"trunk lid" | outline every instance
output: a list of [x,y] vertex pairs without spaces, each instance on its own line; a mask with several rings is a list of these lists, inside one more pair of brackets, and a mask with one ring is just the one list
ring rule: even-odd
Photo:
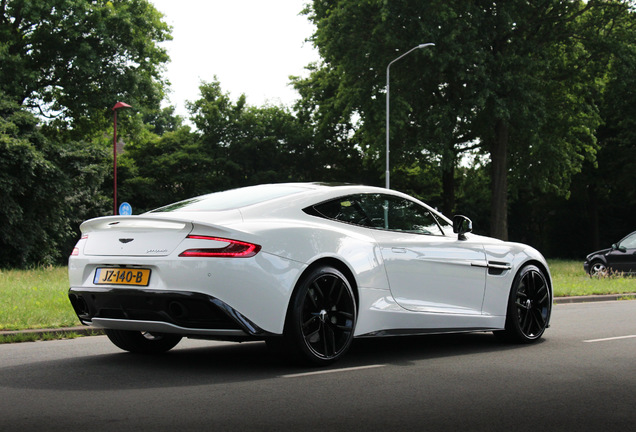
[[82,234],[88,235],[83,250],[84,255],[91,256],[165,256],[170,255],[192,230],[193,225],[191,221],[174,219],[160,219],[152,217],[134,216],[114,216],[89,220],[81,225]]

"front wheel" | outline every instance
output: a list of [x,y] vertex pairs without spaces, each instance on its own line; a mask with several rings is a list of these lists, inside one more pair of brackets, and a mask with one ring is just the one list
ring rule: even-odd
[[539,268],[533,265],[527,265],[517,274],[513,282],[508,302],[505,330],[496,332],[494,334],[510,342],[521,343],[531,343],[539,339],[543,334],[548,324],[551,311],[552,300],[549,285],[545,275]]
[[589,272],[590,276],[604,277],[608,275],[608,270],[606,266],[602,261],[598,260],[592,262]]
[[327,266],[314,269],[301,280],[294,295],[286,324],[285,337],[290,348],[306,362],[315,365],[325,365],[340,359],[350,347],[353,338],[356,321],[356,304],[352,288],[346,277],[338,269]]
[[164,333],[156,333],[109,329],[105,329],[106,334],[113,344],[122,349],[133,353],[146,354],[157,354],[165,352],[171,349],[179,343],[182,338],[180,335]]

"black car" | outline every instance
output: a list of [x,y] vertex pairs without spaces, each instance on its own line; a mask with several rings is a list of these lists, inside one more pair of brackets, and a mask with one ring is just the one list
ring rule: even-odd
[[625,237],[610,248],[597,251],[590,254],[586,257],[584,264],[585,271],[592,276],[606,274],[610,272],[619,272],[627,274],[636,274],[636,231]]

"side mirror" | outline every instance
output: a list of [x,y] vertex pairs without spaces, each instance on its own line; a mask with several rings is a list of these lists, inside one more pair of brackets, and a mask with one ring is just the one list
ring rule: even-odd
[[623,246],[620,246],[616,244],[612,244],[612,248],[613,250],[617,250],[624,253],[628,250]]
[[458,240],[466,240],[465,234],[472,232],[472,221],[468,217],[461,215],[455,215],[453,218],[453,232],[458,234]]

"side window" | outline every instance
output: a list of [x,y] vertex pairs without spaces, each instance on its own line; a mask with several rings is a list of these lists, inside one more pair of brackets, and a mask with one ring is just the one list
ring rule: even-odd
[[365,227],[429,235],[444,235],[434,215],[427,209],[409,200],[389,195],[379,194],[360,194],[341,198],[317,205],[313,209],[320,216]]
[[367,227],[376,227],[361,205],[360,196],[351,196],[347,197],[344,197],[315,206],[314,209],[322,216],[344,222]]
[[427,209],[409,200],[391,196],[387,196],[385,203],[388,208],[386,225],[389,230],[429,235],[444,235],[432,213]]

